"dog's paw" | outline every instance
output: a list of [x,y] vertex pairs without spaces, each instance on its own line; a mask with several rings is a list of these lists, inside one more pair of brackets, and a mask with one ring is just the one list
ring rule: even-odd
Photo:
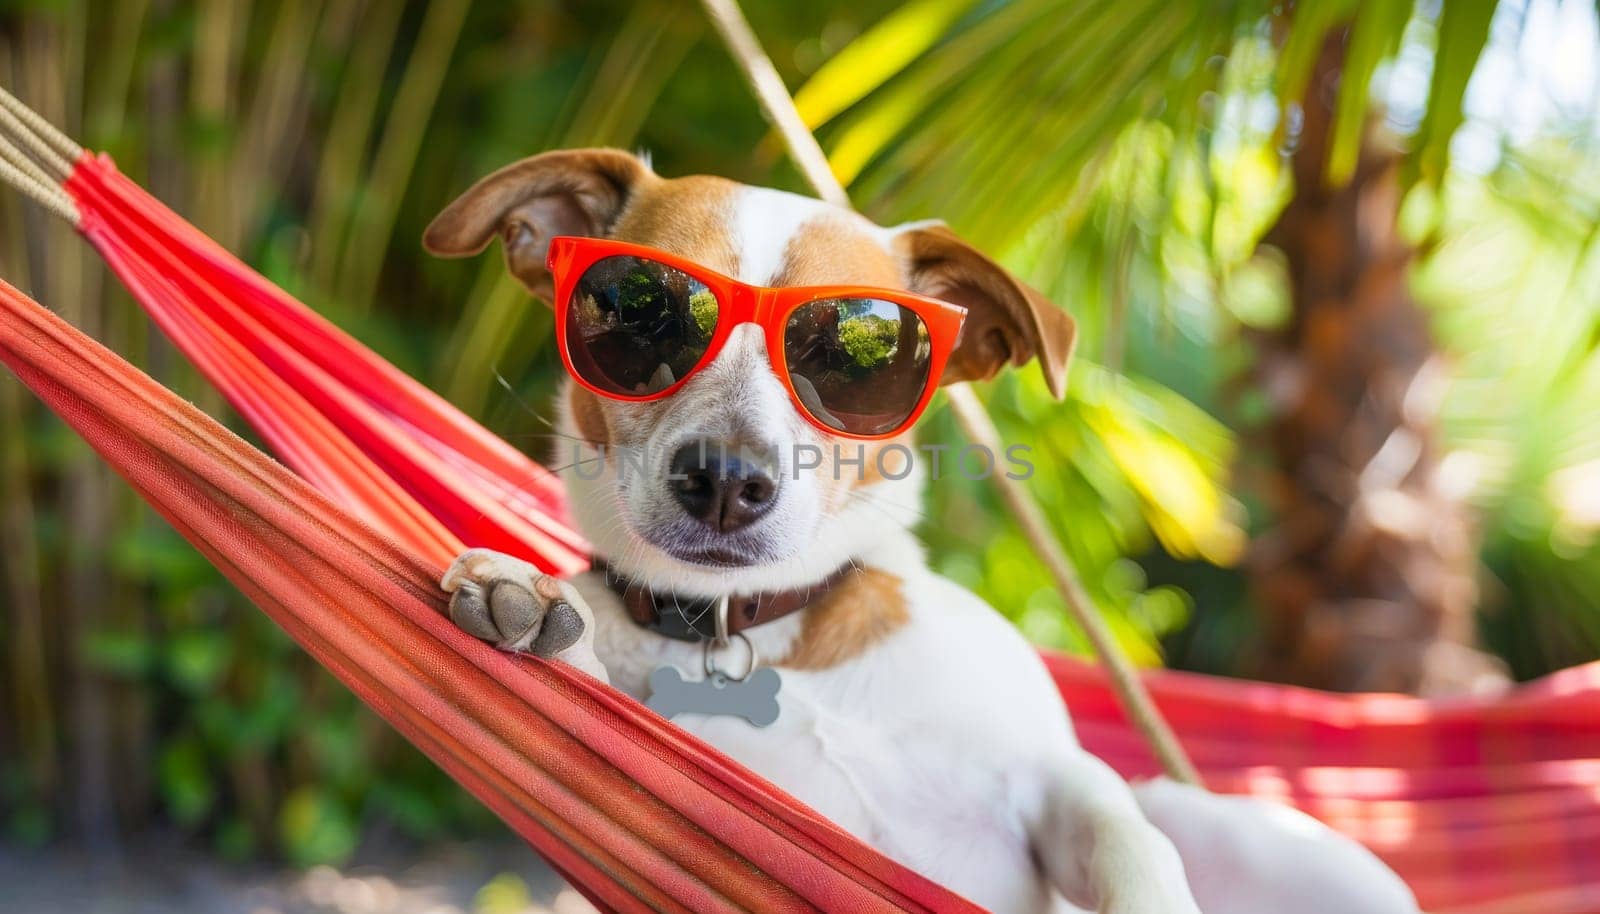
[[449,616],[460,629],[503,650],[533,653],[543,657],[558,658],[593,673],[600,666],[593,654],[593,615],[573,587],[519,559],[486,549],[472,549],[459,556],[445,573],[440,586],[450,595]]

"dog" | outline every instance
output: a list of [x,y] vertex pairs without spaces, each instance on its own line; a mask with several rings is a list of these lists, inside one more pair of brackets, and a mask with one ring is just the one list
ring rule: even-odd
[[[684,702],[702,670],[733,682],[759,667],[782,676],[770,726],[754,727],[752,715],[683,713],[677,723],[792,794],[878,850],[996,912],[1094,911],[1121,914],[1417,910],[1403,884],[1364,850],[1300,814],[1159,781],[1135,789],[1077,745],[1067,710],[1034,650],[1000,615],[970,592],[930,571],[912,531],[929,461],[911,458],[909,424],[895,425],[914,387],[987,379],[1006,367],[1038,361],[1051,391],[1061,397],[1075,332],[1072,318],[942,225],[928,221],[887,228],[815,199],[706,176],[662,178],[640,157],[614,148],[547,151],[484,177],[439,214],[424,234],[425,249],[443,258],[478,255],[498,236],[509,272],[534,295],[556,303],[569,378],[559,395],[559,431],[578,457],[561,460],[575,520],[598,556],[596,571],[562,582],[515,558],[478,548],[461,555],[442,578],[456,624],[503,649],[556,657],[642,700],[666,682]],[[840,306],[783,314],[779,304],[820,286],[849,290],[855,303],[871,288],[898,302],[869,321]],[[846,337],[887,328],[870,384],[857,390],[845,369],[824,367]],[[684,339],[718,336],[712,358]],[[745,321],[731,321],[727,297],[743,303]],[[953,304],[960,336],[945,332]]]

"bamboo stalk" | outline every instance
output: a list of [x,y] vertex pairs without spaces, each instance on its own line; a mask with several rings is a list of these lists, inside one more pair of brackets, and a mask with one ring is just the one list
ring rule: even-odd
[[[54,557],[63,587],[43,624],[57,644],[62,737],[65,749],[58,809],[89,850],[109,855],[119,852],[117,805],[123,775],[111,730],[117,699],[113,685],[94,667],[83,649],[84,638],[107,629],[110,613],[105,602],[111,590],[112,573],[106,561],[110,472],[87,448],[75,448],[61,464],[61,483],[54,501],[65,528],[74,532],[70,545]],[[34,137],[27,145],[48,145],[52,155],[42,157],[52,171],[70,163],[70,143],[51,123],[71,125],[80,109],[76,74],[81,73],[86,51],[72,16],[24,22],[15,83],[35,104],[29,113],[16,111],[20,103],[0,99]],[[96,274],[68,227],[51,220],[29,235],[28,242],[37,245],[36,288],[60,306],[62,316],[94,336],[102,333],[104,320]]]
[[[653,3],[634,6],[609,42],[596,65],[588,66],[578,83],[584,89],[571,93],[554,123],[560,126],[544,132],[538,148],[590,146],[626,147],[635,143],[646,116],[696,43],[686,33],[698,34],[705,25],[692,9],[660,8]],[[525,365],[535,340],[512,333],[532,316],[527,326],[538,335],[549,333],[551,324],[528,300],[526,291],[496,262],[474,284],[440,364],[440,387],[451,401],[470,415],[481,415],[498,372],[513,374]]]
[[250,240],[267,202],[267,190],[282,184],[293,157],[285,154],[288,143],[299,133],[289,127],[306,102],[307,67],[320,19],[321,4],[312,0],[289,0],[278,9],[265,54],[255,71],[256,87],[243,119],[243,124],[228,172],[234,202],[230,212],[235,224],[231,233],[241,248]]
[[146,17],[149,11],[149,0],[123,0],[112,7],[111,32],[117,40],[109,42],[87,75],[92,81],[96,103],[86,106],[84,139],[92,144],[101,136],[114,137],[121,134],[125,123],[130,89],[133,84],[138,51]]
[[[211,136],[194,158],[188,204],[197,224],[226,248],[238,250],[240,239],[234,234],[233,195],[227,170],[230,160],[228,145],[218,145],[218,135],[235,120],[237,89],[245,26],[249,23],[249,3],[212,2],[199,5],[193,44],[193,73],[188,86],[190,112]],[[236,144],[238,137],[230,136],[227,144]]]
[[60,762],[57,747],[57,703],[51,682],[39,569],[40,559],[36,533],[36,514],[32,484],[34,471],[24,418],[27,411],[20,385],[9,378],[0,383],[0,546],[5,550],[0,565],[0,593],[6,594],[6,663],[0,682],[6,683],[7,703],[15,724],[15,746],[24,760],[32,792],[48,801],[59,789]]
[[[82,73],[79,106],[82,136],[93,146],[98,138],[117,143],[126,123],[138,54],[149,8],[149,0],[125,0],[117,5],[106,30],[96,32],[87,16],[76,17],[84,47],[94,47],[95,54],[85,53],[79,64]],[[122,761],[116,798],[123,828],[132,833],[145,826],[157,802],[152,787],[155,747],[162,740],[153,691],[145,688],[124,688],[115,692],[113,713],[115,733],[113,752]],[[148,581],[113,564],[110,590],[104,598],[114,628],[134,638],[153,638],[169,618],[158,600],[149,599]],[[130,354],[141,352],[145,343],[144,322],[106,293],[103,270],[92,269],[96,288],[93,298],[103,313],[102,342],[117,351]],[[144,502],[128,487],[114,484],[108,493],[108,511],[115,539],[143,538],[153,534],[152,519]]]
[[372,136],[376,128],[384,74],[394,51],[394,41],[403,5],[381,1],[361,11],[362,22],[339,78],[339,93],[319,155],[309,220],[309,236],[317,241],[311,257],[310,272],[312,286],[325,296],[334,292],[346,242],[355,216],[352,190],[357,188]]
[[370,310],[403,195],[396,189],[407,187],[470,5],[466,0],[433,0],[424,16],[420,33],[408,59],[374,158],[371,175],[360,197],[340,276],[339,295],[347,308],[364,312]]
[[[990,477],[1036,554],[1044,561],[1069,611],[1085,633],[1105,666],[1125,711],[1148,742],[1168,777],[1185,784],[1200,784],[1200,778],[1169,725],[1158,711],[1134,668],[1089,597],[1060,543],[1052,536],[1041,508],[1019,481],[997,472]],[[831,171],[826,156],[794,106],[794,102],[735,0],[701,0],[702,5],[803,174],[825,201],[844,207],[851,206],[846,190]],[[963,383],[947,389],[952,409],[968,438],[996,453],[1002,450],[999,433],[975,392]]]
[[[35,408],[18,381],[0,378],[0,594],[6,595],[4,644],[6,661],[0,671],[0,679],[14,723],[11,746],[21,756],[30,790],[42,806],[52,804],[59,795],[62,766],[58,723],[60,715],[52,679],[50,641],[45,628],[36,499],[33,482],[39,470],[26,431]],[[32,286],[23,213],[8,200],[0,202],[1,271],[25,286]],[[11,77],[11,54],[6,42],[0,38],[0,72]]]

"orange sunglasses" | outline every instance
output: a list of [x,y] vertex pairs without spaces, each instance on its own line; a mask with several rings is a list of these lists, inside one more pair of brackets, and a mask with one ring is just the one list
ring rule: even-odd
[[902,433],[925,411],[959,335],[967,310],[950,303],[898,290],[851,286],[768,288],[746,284],[664,251],[614,240],[561,236],[551,240],[547,264],[554,280],[557,339],[567,371],[585,388],[611,399],[640,402],[667,398],[718,355],[736,325],[753,322],[764,329],[771,364],[799,411],[823,431],[858,439],[883,439]]

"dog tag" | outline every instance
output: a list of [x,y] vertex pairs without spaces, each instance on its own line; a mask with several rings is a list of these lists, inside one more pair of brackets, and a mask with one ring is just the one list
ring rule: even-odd
[[651,693],[646,701],[647,707],[670,719],[678,714],[689,713],[741,717],[754,726],[765,727],[775,722],[779,715],[777,696],[781,686],[780,676],[776,670],[769,667],[758,667],[741,679],[735,679],[713,668],[703,680],[686,680],[677,668],[664,666],[654,670],[649,679]]

